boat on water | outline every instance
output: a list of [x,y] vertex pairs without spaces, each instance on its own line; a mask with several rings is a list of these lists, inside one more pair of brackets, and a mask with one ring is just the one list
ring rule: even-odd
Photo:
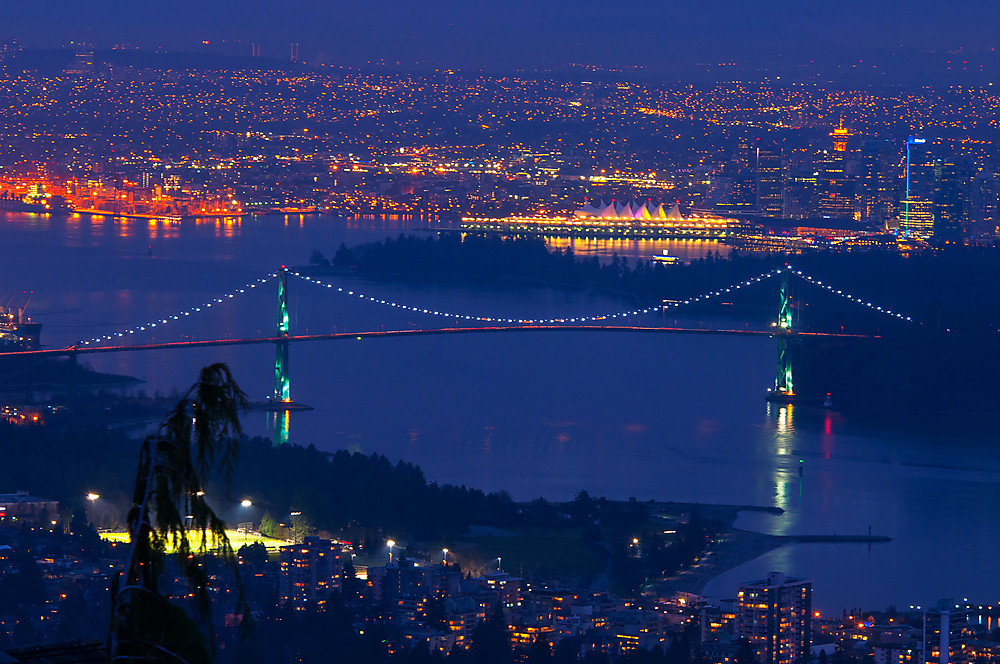
[[31,320],[26,313],[27,305],[32,295],[28,293],[23,305],[19,306],[11,303],[13,298],[9,299],[5,305],[0,306],[0,352],[35,350],[40,349],[40,333],[42,325]]
[[65,199],[57,196],[47,197],[31,197],[19,198],[5,193],[0,195],[0,211],[44,213],[53,214],[68,214],[73,212]]
[[681,263],[681,259],[676,256],[672,256],[668,254],[668,250],[664,249],[662,254],[653,255],[652,260],[653,258],[654,263],[665,264],[669,264],[669,265]]

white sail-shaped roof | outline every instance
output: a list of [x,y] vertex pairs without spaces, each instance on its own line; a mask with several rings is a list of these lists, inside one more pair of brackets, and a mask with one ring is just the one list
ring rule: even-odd
[[616,216],[616,211],[613,203],[605,206],[600,209],[598,215],[603,218],[612,218]]
[[620,206],[616,205],[615,208],[615,216],[618,217],[622,216],[624,211],[625,211],[625,206]]
[[650,203],[645,203],[647,204],[643,204],[635,211],[634,216],[637,219],[648,219],[653,218],[649,209]]
[[679,203],[675,203],[666,216],[666,219],[673,221],[680,221],[684,219],[679,207]]
[[659,204],[655,210],[652,214],[653,217],[659,219],[666,219],[667,215],[666,211],[664,209],[662,204]]

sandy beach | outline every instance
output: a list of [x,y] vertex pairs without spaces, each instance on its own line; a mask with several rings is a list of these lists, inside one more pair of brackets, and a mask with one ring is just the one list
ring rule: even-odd
[[679,592],[699,594],[709,581],[725,572],[790,542],[790,538],[759,533],[738,529],[733,525],[741,511],[764,511],[776,514],[784,513],[779,509],[771,507],[665,503],[662,512],[666,516],[675,517],[689,514],[696,509],[703,518],[717,521],[721,525],[719,532],[707,553],[698,563],[674,576],[656,582],[652,587],[658,595],[663,596]]

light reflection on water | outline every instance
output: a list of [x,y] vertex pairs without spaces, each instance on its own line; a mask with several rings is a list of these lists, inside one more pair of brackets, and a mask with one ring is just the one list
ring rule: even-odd
[[686,262],[705,258],[709,252],[714,256],[717,252],[721,257],[727,257],[730,250],[729,246],[714,240],[693,239],[675,240],[645,239],[636,240],[550,237],[544,237],[547,247],[564,251],[569,247],[576,255],[585,257],[594,256],[607,259],[616,254],[622,258],[628,258],[633,265],[638,259],[647,260],[653,256],[666,254],[678,257]]
[[[292,396],[317,408],[290,416],[291,442],[332,450],[343,448],[410,460],[423,467],[429,479],[509,492],[517,499],[571,499],[580,488],[607,497],[770,505],[787,510],[783,517],[744,512],[738,526],[783,534],[873,533],[893,536],[893,543],[873,546],[805,544],[783,547],[717,580],[705,591],[718,597],[732,593],[737,583],[778,570],[815,579],[815,604],[826,612],[845,607],[926,604],[942,596],[968,596],[982,602],[1000,599],[1000,579],[994,572],[993,552],[1000,549],[1000,531],[993,526],[1000,503],[1000,454],[989,426],[944,420],[936,427],[892,426],[816,410],[766,405],[763,391],[773,383],[773,342],[756,338],[557,333],[420,338],[297,344],[291,348]],[[240,223],[123,224],[109,219],[0,215],[7,253],[0,267],[0,282],[6,288],[35,291],[31,314],[44,324],[43,343],[61,346],[192,306],[284,264],[303,264],[315,248],[331,257],[339,244],[378,240],[412,228],[412,221],[282,217],[249,218]],[[597,293],[499,287],[475,288],[351,280],[376,296],[439,308],[530,317],[584,314],[621,309],[621,302]],[[260,400],[272,390],[274,348],[259,346],[90,356],[96,369],[139,376],[150,393],[187,386],[205,363],[227,361],[250,396]],[[295,281],[291,283],[290,314],[295,332],[432,327],[440,321],[344,297]],[[134,341],[267,335],[274,330],[275,293],[268,286]],[[270,435],[268,415],[254,412],[246,420],[250,432]]]

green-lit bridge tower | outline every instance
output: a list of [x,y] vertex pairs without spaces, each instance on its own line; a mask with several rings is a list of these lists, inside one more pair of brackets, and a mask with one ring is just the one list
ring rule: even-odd
[[289,442],[290,413],[294,410],[313,410],[310,406],[292,401],[290,394],[289,343],[290,324],[288,308],[288,269],[283,265],[278,274],[277,329],[275,345],[274,382],[274,394],[264,406],[269,413],[274,445],[282,445]]
[[275,446],[287,444],[289,440],[290,410],[291,406],[289,368],[289,343],[287,339],[290,328],[287,295],[287,268],[283,265],[278,273],[277,336],[283,340],[276,341],[274,372],[275,387],[269,410],[273,435],[273,442]]
[[[290,402],[289,359],[289,344],[287,340],[276,342],[275,368],[274,373],[275,380],[274,401]],[[287,269],[283,265],[279,272],[278,287],[277,322],[277,337],[287,339],[290,330],[287,297]]]
[[779,399],[794,396],[791,352],[790,352],[792,327],[793,323],[789,278],[789,269],[781,272],[781,280],[776,327],[776,333],[778,344],[775,384],[772,395]]

